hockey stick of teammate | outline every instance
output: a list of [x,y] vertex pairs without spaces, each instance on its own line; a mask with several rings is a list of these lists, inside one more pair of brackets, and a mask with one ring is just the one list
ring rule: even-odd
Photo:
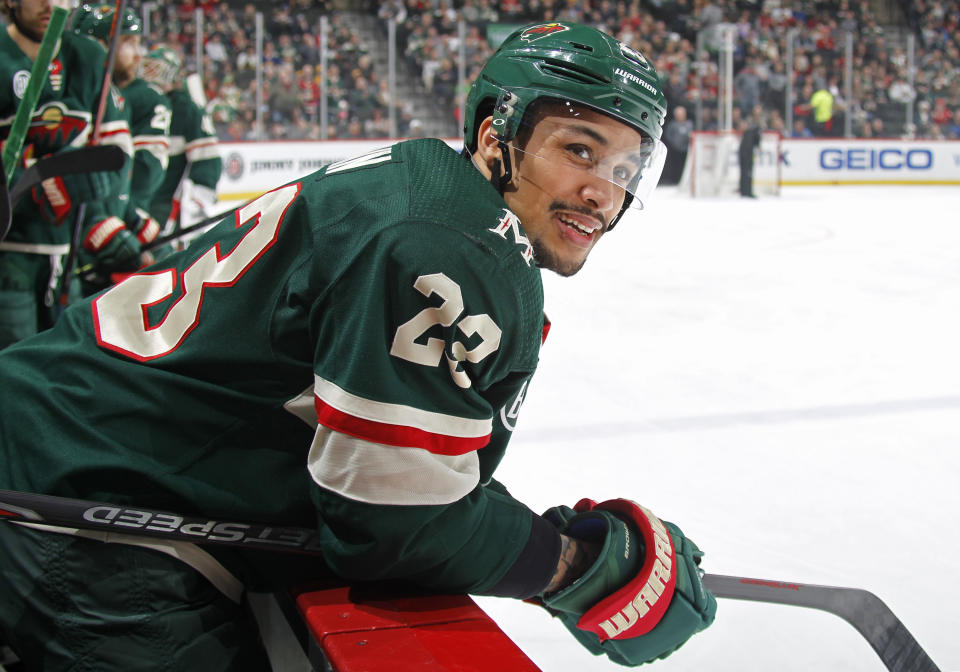
[[10,191],[11,208],[15,207],[21,197],[27,194],[39,183],[51,177],[90,172],[119,170],[124,162],[124,153],[120,147],[113,145],[92,146],[88,145],[75,150],[51,155],[38,160],[23,173]]
[[940,672],[938,668],[911,634],[885,603],[872,593],[859,589],[805,584],[730,576],[706,574],[702,577],[705,587],[717,597],[800,606],[829,612],[847,621],[863,636],[879,656],[889,672]]
[[[120,17],[125,7],[125,0],[117,0],[111,24],[110,41],[98,103],[95,115],[93,119],[89,144],[95,145],[99,142],[100,127],[105,113],[112,80],[112,75],[120,38]],[[65,308],[69,300],[70,287],[73,275],[72,270],[76,260],[80,243],[80,237],[86,212],[86,203],[80,203],[77,209],[69,250],[63,267],[58,308],[61,312]]]
[[[0,520],[73,528],[205,544],[236,546],[263,550],[320,554],[317,532],[311,529],[225,521],[218,518],[194,517],[139,507],[127,507],[38,494],[0,490]],[[829,612],[846,620],[862,635],[877,653],[890,672],[941,672],[889,607],[873,594],[860,589],[814,585],[741,577],[704,574],[703,583],[716,597],[807,607]]]
[[64,7],[54,6],[37,55],[31,70],[29,82],[20,101],[3,150],[2,161],[6,182],[10,182],[19,159],[33,113],[48,76],[49,68],[69,13]]
[[11,197],[7,187],[7,182],[6,171],[2,170],[2,166],[0,166],[0,243],[4,240],[6,235],[10,228],[12,213]]

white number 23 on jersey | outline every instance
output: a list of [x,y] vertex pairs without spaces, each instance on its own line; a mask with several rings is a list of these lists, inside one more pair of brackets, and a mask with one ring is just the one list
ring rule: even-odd
[[[412,286],[426,297],[436,294],[443,301],[439,306],[426,308],[399,327],[396,331],[390,351],[391,355],[414,363],[432,367],[437,366],[446,358],[454,383],[465,389],[471,386],[470,378],[459,366],[459,361],[479,362],[499,348],[502,331],[488,314],[461,316],[464,311],[464,304],[460,286],[443,273],[419,276]],[[434,326],[450,327],[454,324],[468,338],[478,335],[481,342],[469,351],[459,340],[453,343],[450,354],[444,352],[444,343],[441,339],[429,337],[424,344],[416,341]]]

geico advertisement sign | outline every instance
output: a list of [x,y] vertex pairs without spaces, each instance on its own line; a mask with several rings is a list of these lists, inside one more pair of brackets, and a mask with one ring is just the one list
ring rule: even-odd
[[822,139],[803,140],[795,139],[784,139],[782,148],[781,167],[783,184],[893,184],[897,183],[960,184],[960,141]]
[[820,167],[826,170],[840,170],[847,169],[852,170],[931,170],[934,162],[934,156],[932,150],[923,148],[913,149],[890,148],[877,150],[873,149],[850,149],[826,148],[820,151]]

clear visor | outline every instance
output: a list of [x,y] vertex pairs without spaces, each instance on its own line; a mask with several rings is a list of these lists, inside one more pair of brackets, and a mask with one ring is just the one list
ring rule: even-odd
[[[549,162],[549,174],[557,177],[557,183],[569,186],[568,179],[591,182],[599,197],[621,204],[627,193],[632,194],[631,208],[642,209],[661,176],[667,152],[663,143],[611,117],[576,103],[552,100],[539,108],[535,114],[525,114],[508,146],[512,148],[519,165],[519,175],[523,175],[522,162],[532,159]],[[549,185],[541,184],[541,188],[549,190]]]

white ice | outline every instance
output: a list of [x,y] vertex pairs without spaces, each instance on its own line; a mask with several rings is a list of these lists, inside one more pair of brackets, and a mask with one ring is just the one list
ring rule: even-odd
[[[695,201],[661,188],[647,210],[627,220],[601,242],[580,274],[568,279],[545,273],[547,311],[554,324],[498,478],[536,511],[584,498],[631,498],[678,525],[706,552],[703,566],[708,572],[869,589],[886,602],[944,672],[960,671],[960,515],[960,224],[957,187],[794,187],[775,198]],[[715,624],[651,670],[778,671],[832,670],[881,672],[886,668],[858,633],[837,616],[801,608],[721,600]],[[545,672],[625,670],[587,653],[541,609],[511,600],[478,597],[478,602]]]

